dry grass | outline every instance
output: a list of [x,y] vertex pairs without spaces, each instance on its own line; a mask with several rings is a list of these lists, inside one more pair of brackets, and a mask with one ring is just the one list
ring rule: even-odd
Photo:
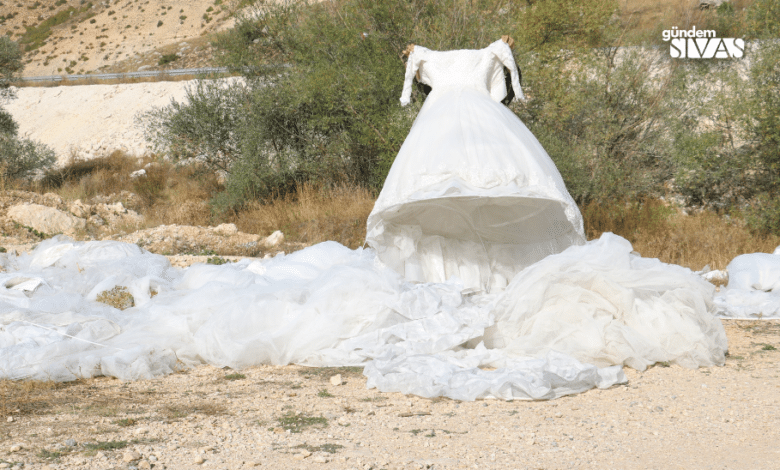
[[294,193],[266,204],[255,204],[250,208],[236,215],[233,221],[243,232],[263,234],[281,229],[287,240],[309,245],[333,239],[351,248],[362,246],[365,240],[367,218],[373,207],[375,198],[369,190],[354,186],[341,186],[329,189],[319,189],[310,185],[303,185]]
[[[620,11],[621,22],[627,32],[627,41],[647,39],[660,40],[660,31],[676,26],[680,29],[689,29],[694,25],[699,29],[711,29],[715,12],[699,9],[699,0],[618,0]],[[753,4],[755,0],[730,0],[736,12]]]
[[[149,158],[139,160],[117,150],[109,156],[87,160],[72,159],[68,164],[50,172],[34,189],[40,192],[55,192],[67,201],[81,200],[86,201],[98,196],[119,198],[129,208],[140,211],[146,218],[146,228],[162,224],[207,225],[211,222],[211,212],[208,201],[221,187],[216,176],[207,172],[196,166],[175,166],[167,162],[159,162]],[[149,164],[144,177],[132,178],[129,174]],[[123,191],[135,194],[137,198],[133,201],[118,197]]]
[[[146,217],[142,229],[167,224],[206,226],[229,222],[235,223],[242,232],[265,235],[281,229],[290,245],[287,250],[332,240],[352,248],[362,246],[365,239],[366,221],[375,201],[374,193],[364,188],[346,185],[332,188],[320,188],[305,184],[290,194],[263,203],[257,202],[236,213],[214,214],[208,201],[223,188],[214,175],[196,166],[175,166],[169,163],[157,162],[147,169],[147,176],[134,179],[128,176],[151,159],[139,160],[116,151],[108,157],[86,161],[73,160],[69,165],[49,174],[37,190],[41,192],[54,191],[67,201],[114,195],[133,193],[135,202],[122,200],[126,206],[138,211]],[[612,232],[627,238],[642,255],[698,270],[707,265],[714,269],[724,269],[731,259],[742,253],[771,252],[780,244],[780,235],[759,236],[750,232],[739,217],[734,219],[707,212],[687,216],[657,200],[630,203],[592,204],[582,208],[588,239],[598,238],[603,232]]]
[[780,235],[761,236],[751,233],[741,220],[706,212],[690,215],[666,206],[660,201],[651,200],[641,203],[605,205],[592,204],[582,209],[588,239],[598,238],[603,232],[613,232],[631,241],[636,251],[646,257],[657,258],[664,262],[676,264],[699,270],[708,264],[713,269],[724,269],[735,256],[745,253],[762,252],[772,252],[780,243]]

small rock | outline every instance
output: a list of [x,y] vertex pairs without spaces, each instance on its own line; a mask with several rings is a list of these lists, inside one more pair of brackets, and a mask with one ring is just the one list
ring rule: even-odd
[[131,452],[127,452],[123,454],[122,460],[127,463],[132,462],[141,458],[141,455],[137,452],[133,451]]
[[11,466],[11,464],[6,462],[1,462],[0,464],[0,468],[10,468]]
[[197,465],[203,464],[205,461],[205,460],[201,455],[197,456],[193,459],[193,463]]
[[263,240],[262,244],[267,248],[272,248],[284,242],[284,236],[282,232],[277,230]]
[[141,435],[148,434],[149,432],[149,428],[144,427],[140,427],[136,429],[133,432],[134,435]]
[[7,419],[7,423],[8,422],[10,423],[14,421],[14,418],[11,416],[10,415]]
[[330,383],[335,386],[338,386],[343,384],[343,382],[341,374],[336,374],[330,378]]
[[283,428],[279,427],[275,427],[273,430],[274,433],[277,434],[282,434],[286,431]]
[[146,175],[146,171],[145,169],[141,169],[130,173],[130,177],[134,179]]
[[230,236],[234,235],[238,233],[238,229],[236,225],[231,223],[225,223],[227,224],[222,224],[218,226],[213,229],[215,233],[225,236]]
[[325,457],[321,455],[317,455],[312,459],[314,462],[321,463],[327,463],[328,461],[329,460]]
[[561,412],[558,412],[554,414],[555,418],[561,418],[563,416]]
[[75,447],[76,445],[76,441],[73,439],[68,439],[65,441],[65,445],[69,447]]
[[151,464],[149,461],[145,460],[140,460],[142,461],[139,461],[137,466],[139,470],[148,470],[152,468]]
[[89,218],[91,211],[90,207],[79,199],[77,199],[68,206],[69,211],[75,216],[81,218]]
[[102,452],[98,452],[95,456],[95,458],[101,460],[106,458],[106,454]]
[[9,450],[11,453],[20,451],[21,449],[22,451],[22,446],[19,444],[14,444],[16,445],[12,445]]

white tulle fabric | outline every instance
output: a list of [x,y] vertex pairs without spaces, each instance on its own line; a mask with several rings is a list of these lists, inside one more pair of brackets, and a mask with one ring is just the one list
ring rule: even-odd
[[[63,380],[107,374],[127,380],[156,377],[202,363],[239,369],[256,364],[364,365],[370,387],[430,397],[443,396],[464,400],[491,397],[510,399],[546,399],[625,382],[623,364],[640,369],[655,361],[667,361],[689,367],[722,363],[727,341],[721,324],[712,314],[712,286],[688,270],[632,255],[629,242],[609,234],[600,239],[545,258],[520,273],[500,294],[463,295],[460,282],[410,283],[378,260],[374,250],[351,250],[331,241],[267,260],[244,260],[219,266],[198,265],[182,270],[170,266],[166,258],[120,242],[74,242],[62,237],[44,241],[31,255],[0,255],[4,271],[0,278],[0,377]],[[137,306],[121,311],[95,301],[98,294],[117,285],[128,287]]]
[[739,255],[732,260],[727,267],[729,283],[715,298],[715,302],[719,309],[719,314],[724,317],[750,319],[780,319],[780,246],[772,254],[764,253],[756,253]]
[[584,243],[582,218],[553,162],[533,135],[513,113],[499,102],[507,93],[503,71],[505,66],[510,70],[516,97],[523,97],[516,66],[509,46],[501,40],[484,49],[438,52],[417,45],[409,57],[401,103],[409,103],[413,77],[419,71],[420,81],[433,87],[393,164],[376,204],[368,219],[367,243],[377,251],[381,260],[412,281],[442,282],[455,276],[472,292],[502,288],[523,268],[553,253],[557,253],[569,246]]

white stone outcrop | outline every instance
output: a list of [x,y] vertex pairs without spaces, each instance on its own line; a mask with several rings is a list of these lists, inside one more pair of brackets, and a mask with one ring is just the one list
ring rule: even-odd
[[24,203],[14,206],[9,209],[7,214],[10,219],[21,225],[33,228],[39,232],[49,235],[61,233],[70,234],[85,227],[86,221],[83,219],[51,207],[35,204]]

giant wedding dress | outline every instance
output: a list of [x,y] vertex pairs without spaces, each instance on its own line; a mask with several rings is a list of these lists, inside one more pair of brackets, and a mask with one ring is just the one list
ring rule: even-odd
[[409,55],[401,103],[409,104],[413,78],[419,73],[419,80],[432,88],[393,164],[380,195],[368,220],[367,241],[382,261],[413,281],[442,282],[453,277],[459,278],[467,291],[488,291],[494,287],[502,288],[522,269],[549,255],[585,242],[582,218],[555,165],[535,137],[517,117],[500,102],[507,94],[503,67],[509,68],[516,97],[523,97],[511,48],[501,39],[481,50],[434,51],[416,45]]
[[[506,94],[502,67],[511,69],[514,91],[521,93],[511,51],[498,41],[481,51],[436,52],[417,46],[409,59],[402,102],[409,100],[412,77],[419,71],[421,80],[434,86],[395,162],[368,222],[368,243],[376,249],[349,249],[331,241],[268,259],[246,259],[217,266],[201,264],[178,270],[163,256],[147,252],[136,245],[112,241],[77,242],[61,236],[41,242],[30,254],[0,253],[0,378],[61,380],[107,375],[129,380],[156,377],[204,363],[239,369],[258,364],[361,365],[369,387],[429,397],[442,396],[463,400],[491,397],[510,399],[549,399],[626,382],[624,365],[641,370],[660,360],[690,368],[722,364],[728,343],[713,302],[714,287],[688,269],[637,256],[629,242],[611,233],[586,243],[579,214],[551,160],[523,124],[498,101]],[[135,299],[132,307],[121,311],[97,300],[118,285]]]

